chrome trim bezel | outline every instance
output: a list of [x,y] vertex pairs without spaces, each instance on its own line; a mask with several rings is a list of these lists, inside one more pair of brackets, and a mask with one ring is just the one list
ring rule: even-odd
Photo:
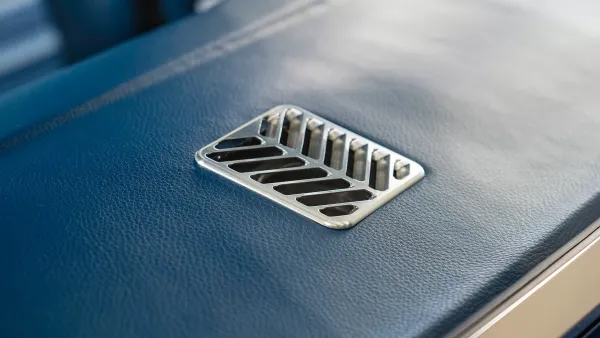
[[[214,172],[304,216],[326,227],[336,229],[346,229],[353,226],[377,209],[423,178],[425,173],[423,167],[417,163],[383,146],[365,138],[304,109],[293,105],[280,105],[262,114],[236,129],[199,150],[195,156],[198,165]],[[374,198],[364,201],[323,205],[311,207],[302,204],[295,199],[313,193],[290,195],[283,195],[273,189],[276,184],[264,184],[254,181],[250,176],[267,171],[259,171],[244,173],[240,173],[229,168],[230,162],[217,162],[207,157],[207,154],[223,149],[216,149],[215,145],[227,138],[258,137],[264,142],[256,147],[276,146],[284,150],[283,155],[270,158],[300,157],[307,162],[303,168],[320,168],[329,172],[328,179],[343,178],[351,183],[351,187],[342,190],[364,189],[374,194]],[[375,150],[383,151],[390,155],[389,189],[383,191],[377,190],[370,187],[368,183],[369,169],[367,164],[366,181],[360,181],[346,176],[346,169],[348,158],[348,150],[350,143],[353,139],[368,145],[367,160]],[[335,130],[346,135],[341,170],[335,169],[324,164],[323,160],[327,135],[329,130]],[[303,117],[301,130],[300,143],[293,148],[279,144],[284,114],[292,110],[301,113]],[[310,119],[324,124],[323,140],[318,161],[302,154],[305,126]],[[349,215],[330,217],[323,215],[319,210],[323,208],[343,204],[354,204],[358,206],[358,210]],[[279,123],[275,137],[268,137],[259,133],[261,123],[265,117],[278,118]],[[394,164],[397,160],[410,164],[410,173],[401,179],[394,178]],[[304,181],[316,181],[320,179],[309,179]]]

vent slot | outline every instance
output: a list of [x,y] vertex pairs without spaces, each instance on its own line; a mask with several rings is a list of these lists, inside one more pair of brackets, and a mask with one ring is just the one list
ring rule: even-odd
[[353,190],[349,191],[346,191],[313,195],[298,197],[297,201],[307,206],[316,206],[334,204],[344,203],[351,202],[362,201],[371,199],[374,195],[367,190]]
[[274,187],[275,190],[285,195],[291,195],[296,194],[317,192],[349,188],[351,185],[349,182],[343,179],[334,179],[330,180],[326,180],[307,182],[281,185]]
[[260,127],[259,130],[260,135],[267,136],[265,137],[273,138],[277,137],[278,131],[278,125],[279,119],[277,114],[272,114],[274,115],[268,115],[264,117],[261,121]]
[[353,140],[350,145],[348,156],[348,161],[346,175],[360,181],[364,181],[366,177],[367,159],[367,155],[368,145],[361,142],[357,140]]
[[375,150],[372,155],[371,163],[371,167],[369,185],[372,188],[378,190],[383,191],[387,190],[389,186],[390,164],[390,156],[385,151]]
[[328,172],[322,169],[318,168],[312,168],[308,169],[292,170],[286,171],[265,173],[252,175],[252,177],[255,181],[266,184],[271,183],[276,183],[293,181],[309,179],[313,179],[325,177],[328,175]]
[[262,158],[266,157],[279,156],[283,155],[283,151],[276,147],[265,147],[261,148],[249,149],[215,152],[207,154],[207,157],[215,161],[219,162],[234,161],[251,159]]
[[299,111],[293,109],[287,111],[284,115],[284,117],[280,139],[280,143],[287,146],[291,148],[295,148],[299,146],[300,142],[301,133],[302,115]]
[[239,138],[227,139],[220,142],[216,145],[215,146],[216,149],[226,149],[242,147],[260,145],[262,142],[259,138],[255,137],[247,137],[245,138]]
[[329,130],[326,146],[324,161],[325,165],[338,170],[342,170],[345,144],[346,135],[342,133],[335,129]]
[[324,124],[321,122],[314,119],[309,119],[307,122],[305,133],[303,146],[302,150],[302,154],[310,157],[317,160],[320,158],[321,149],[322,145],[324,128]]
[[321,209],[319,211],[323,214],[329,217],[336,217],[349,215],[351,214],[358,209],[356,206],[352,205],[340,205],[338,206],[334,206]]
[[241,173],[279,169],[298,167],[305,165],[305,161],[300,158],[296,157],[291,157],[287,158],[282,158],[276,159],[264,160],[245,162],[241,162],[230,164],[229,167],[231,169]]

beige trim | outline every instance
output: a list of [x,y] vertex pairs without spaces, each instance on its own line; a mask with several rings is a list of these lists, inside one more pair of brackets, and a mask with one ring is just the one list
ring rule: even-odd
[[600,303],[600,229],[596,229],[600,222],[596,222],[590,228],[595,230],[584,239],[575,244],[573,248],[559,258],[530,282],[526,284],[515,293],[490,312],[475,325],[464,331],[457,336],[490,338],[503,337],[525,337],[529,338],[542,337],[560,337]]

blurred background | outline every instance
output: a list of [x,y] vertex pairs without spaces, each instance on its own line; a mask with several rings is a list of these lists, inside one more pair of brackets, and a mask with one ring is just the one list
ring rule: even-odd
[[0,95],[5,92],[69,65],[85,59],[108,48],[165,24],[187,16],[208,11],[219,4],[221,0],[30,0],[0,0]]

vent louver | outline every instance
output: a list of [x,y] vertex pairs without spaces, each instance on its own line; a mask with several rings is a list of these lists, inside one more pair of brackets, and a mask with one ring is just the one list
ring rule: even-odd
[[424,170],[419,164],[380,145],[368,140],[299,107],[284,105],[272,109],[197,152],[196,157],[198,164],[242,185],[327,227],[341,229],[352,227],[365,217],[419,180],[424,176]]

